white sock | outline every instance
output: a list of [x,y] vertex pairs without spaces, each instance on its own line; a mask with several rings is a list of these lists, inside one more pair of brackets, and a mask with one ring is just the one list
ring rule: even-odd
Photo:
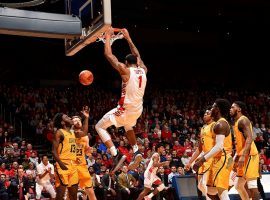
[[110,149],[111,154],[112,156],[116,156],[117,154],[117,148],[116,150],[115,146],[112,146]]
[[151,198],[155,195],[152,193],[151,193],[147,196],[150,198]]
[[134,153],[138,151],[138,145],[136,143],[133,147],[132,145],[133,151]]

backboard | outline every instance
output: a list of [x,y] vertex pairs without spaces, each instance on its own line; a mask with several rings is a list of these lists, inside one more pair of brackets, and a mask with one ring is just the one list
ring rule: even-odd
[[66,0],[66,14],[74,15],[78,16],[81,20],[82,24],[82,35],[79,37],[71,39],[65,39],[65,51],[67,56],[71,56],[75,54],[79,51],[84,47],[91,43],[96,41],[100,35],[104,32],[110,27],[112,22],[111,17],[111,0]]

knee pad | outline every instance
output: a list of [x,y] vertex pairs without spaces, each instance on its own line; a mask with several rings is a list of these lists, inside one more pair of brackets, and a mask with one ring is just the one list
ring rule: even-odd
[[248,190],[249,189],[259,188],[257,186],[257,180],[251,180],[247,181]]
[[165,186],[166,185],[162,184],[158,186],[157,189],[159,192],[163,190],[165,187]]
[[102,125],[103,124],[100,120],[95,126],[95,128],[97,132],[103,143],[104,143],[112,138],[110,136],[106,129],[104,129]]
[[129,131],[133,130],[133,127],[131,126],[124,126],[124,128],[126,132]]

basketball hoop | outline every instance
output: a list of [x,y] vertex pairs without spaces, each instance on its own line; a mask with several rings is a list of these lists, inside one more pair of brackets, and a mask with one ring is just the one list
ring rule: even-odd
[[[114,32],[114,33],[111,37],[110,41],[110,45],[112,45],[114,42],[115,41],[119,39],[123,39],[124,37],[123,32],[122,34],[121,29],[117,28],[113,28]],[[106,42],[105,35],[106,32],[103,32],[100,37],[99,36],[96,42],[98,42],[102,41],[104,43]]]

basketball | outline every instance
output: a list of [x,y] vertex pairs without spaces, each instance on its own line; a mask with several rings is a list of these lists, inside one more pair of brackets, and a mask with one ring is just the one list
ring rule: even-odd
[[84,70],[80,72],[79,76],[79,80],[82,85],[90,85],[93,81],[94,78],[92,72],[88,70]]

